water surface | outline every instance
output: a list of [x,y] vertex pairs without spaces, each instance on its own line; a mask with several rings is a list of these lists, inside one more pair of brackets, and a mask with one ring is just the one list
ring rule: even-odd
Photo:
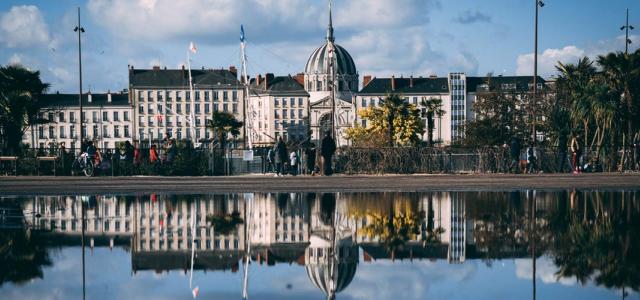
[[386,193],[310,193],[179,195],[162,194],[11,197],[0,198],[0,295],[9,299],[83,299],[115,299],[192,299],[196,289],[200,299],[241,299],[243,294],[253,299],[526,299],[639,299],[640,271],[640,193],[636,191],[573,191],[554,191]]

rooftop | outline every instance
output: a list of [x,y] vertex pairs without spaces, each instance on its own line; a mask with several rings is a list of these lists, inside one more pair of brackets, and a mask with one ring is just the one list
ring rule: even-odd
[[[88,101],[88,93],[82,95],[82,103],[84,107],[122,106],[130,106],[129,102],[128,93],[111,93],[111,102],[108,101],[108,94],[104,93],[96,94],[91,93],[91,102]],[[40,101],[43,103],[45,107],[79,107],[78,94],[64,94],[56,93],[54,94],[44,94],[40,96]]]
[[[152,69],[129,69],[129,82],[132,88],[189,88],[189,72],[185,69],[165,69],[156,68]],[[241,85],[237,78],[237,73],[227,69],[192,69],[191,72],[194,88],[213,87],[222,85],[236,87],[240,87]]]

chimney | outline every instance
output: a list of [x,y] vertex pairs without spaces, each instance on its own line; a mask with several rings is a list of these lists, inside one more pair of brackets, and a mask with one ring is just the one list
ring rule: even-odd
[[413,77],[411,74],[409,84],[410,88],[413,88]]
[[372,78],[372,76],[370,75],[365,75],[363,78],[363,88],[367,86],[370,82]]
[[428,77],[431,79],[436,79],[437,77],[437,75],[436,74],[432,74]]
[[236,67],[235,66],[231,66],[230,65],[229,70],[236,78],[238,76],[238,72]]
[[107,95],[107,102],[110,103],[112,102],[112,96],[110,90],[108,90]]
[[304,74],[302,73],[298,73],[294,78],[300,85],[304,86]]
[[90,91],[87,93],[87,95],[88,103],[92,103],[92,95]]
[[396,76],[392,75],[391,80],[391,90],[394,91],[395,91],[395,77]]
[[261,76],[259,73],[256,77],[256,86],[260,86],[261,82]]
[[154,64],[153,69],[155,71],[156,71],[160,70],[160,66],[155,66]]
[[186,70],[185,69],[185,67],[184,63],[181,67],[182,71]]
[[266,73],[265,76],[265,87],[268,88],[269,86],[269,82],[273,81],[274,77],[274,74],[272,73]]

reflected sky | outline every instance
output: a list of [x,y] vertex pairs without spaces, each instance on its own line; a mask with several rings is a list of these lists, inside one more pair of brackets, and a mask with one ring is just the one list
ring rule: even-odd
[[[531,238],[535,239],[536,299],[622,299],[621,286],[625,285],[626,299],[640,299],[636,291],[638,282],[638,232],[639,202],[638,192],[567,192],[402,193],[304,194],[199,195],[177,197],[170,195],[2,198],[0,204],[3,216],[21,216],[21,223],[7,217],[0,219],[1,253],[3,266],[23,265],[27,280],[2,266],[0,296],[7,299],[82,299],[81,212],[85,208],[86,299],[193,299],[189,276],[191,245],[197,248],[192,282],[199,287],[198,299],[241,299],[243,284],[243,257],[250,256],[248,292],[251,299],[327,299],[334,295],[338,299],[532,299],[533,259]],[[607,249],[578,252],[571,244],[606,243]],[[589,255],[589,260],[606,260],[615,271],[606,273],[599,264],[585,264],[580,255]],[[242,223],[223,224],[233,212],[240,212]],[[193,243],[189,226],[197,224]],[[222,225],[235,227],[221,233]],[[534,220],[532,214],[533,198],[536,205]],[[30,259],[44,254],[46,259]],[[577,278],[588,273],[581,283]]]

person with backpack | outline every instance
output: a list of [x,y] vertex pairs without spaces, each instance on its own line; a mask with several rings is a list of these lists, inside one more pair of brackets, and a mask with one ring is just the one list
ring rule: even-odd
[[574,133],[573,137],[572,138],[570,147],[572,152],[572,165],[573,173],[576,174],[580,173],[581,168],[580,167],[580,159],[582,155],[581,147],[580,149],[580,144],[579,135]]

